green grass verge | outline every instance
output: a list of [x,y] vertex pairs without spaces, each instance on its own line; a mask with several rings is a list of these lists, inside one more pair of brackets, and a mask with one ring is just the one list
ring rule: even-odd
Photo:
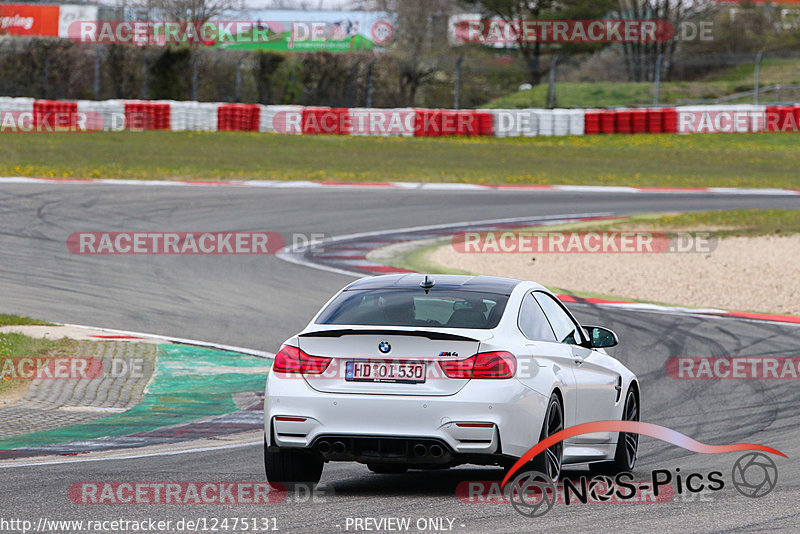
[[39,325],[52,326],[52,323],[50,323],[22,315],[6,314],[0,314],[0,326],[17,325]]
[[[761,61],[759,78],[762,85],[780,84],[800,84],[800,60],[796,58],[771,58],[767,57]],[[753,89],[755,65],[751,62],[716,71],[706,76],[705,81],[733,82],[738,83],[742,90],[748,90]]]
[[647,135],[629,136],[541,137],[506,139],[484,138],[382,138],[335,136],[298,136],[235,132],[203,133],[167,132],[122,132],[73,135],[4,134],[0,152],[0,175],[44,177],[215,180],[248,179],[292,180],[464,182],[486,184],[570,184],[694,187],[714,186],[800,188],[800,153],[797,149],[797,136],[787,134]]
[[664,228],[682,230],[702,229],[711,228],[716,235],[722,236],[741,235],[748,236],[778,234],[793,234],[800,233],[800,210],[773,209],[767,210],[743,210],[712,211],[661,216],[645,219],[633,217],[629,221],[620,223],[620,227],[635,225],[639,226],[644,223],[655,228]]
[[[652,106],[654,101],[654,87],[652,83],[623,83],[601,82],[584,83],[578,82],[563,82],[556,85],[556,108],[592,108],[642,106]],[[659,92],[659,105],[677,105],[681,100],[696,99],[712,99],[753,89],[753,81],[746,87],[737,82],[706,82],[702,83],[684,82],[674,82],[661,85]],[[481,107],[488,109],[543,108],[547,105],[548,86],[544,83],[529,90],[516,92],[493,100]],[[752,95],[728,102],[727,104],[752,103]],[[787,90],[785,99],[793,99]],[[770,94],[765,96],[771,100],[774,96]]]
[[[742,209],[738,210],[723,210],[687,213],[663,214],[638,214],[612,219],[571,223],[544,227],[548,231],[603,231],[631,229],[648,229],[668,231],[706,231],[720,237],[733,236],[752,236],[778,234],[788,235],[800,233],[800,210],[778,209]],[[542,231],[543,227],[525,227],[518,230],[537,230]],[[419,250],[412,250],[408,255],[415,255]]]
[[473,273],[440,265],[429,260],[428,256],[435,250],[445,245],[450,240],[442,239],[428,244],[413,248],[388,259],[373,260],[382,264],[389,265],[393,267],[411,270],[416,272],[430,274],[446,274],[469,275]]
[[[580,108],[585,107],[647,106],[653,105],[654,83],[612,82],[561,82],[556,84],[556,107]],[[659,91],[659,105],[677,104],[681,99],[712,99],[754,89],[754,66],[752,63],[715,72],[706,79],[692,82],[663,82]],[[800,84],[800,61],[792,58],[767,58],[762,63],[759,77],[761,87],[776,84]],[[517,92],[493,100],[482,107],[489,108],[515,108],[546,107],[549,84],[543,83],[530,90]],[[761,101],[776,99],[790,101],[796,99],[796,92],[785,91],[781,96],[774,93],[762,96]],[[752,96],[730,102],[735,103],[752,103]]]
[[28,380],[14,378],[4,371],[5,359],[10,358],[50,358],[58,356],[71,356],[74,352],[76,342],[65,338],[60,340],[38,339],[16,333],[0,333],[0,395],[6,395],[27,387]]

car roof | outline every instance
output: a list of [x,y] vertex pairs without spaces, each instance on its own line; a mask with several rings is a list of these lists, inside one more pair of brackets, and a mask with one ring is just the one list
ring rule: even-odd
[[363,278],[348,285],[344,290],[395,289],[420,288],[420,283],[427,277],[436,283],[431,290],[444,289],[481,292],[510,295],[514,288],[522,282],[516,279],[492,276],[446,275],[428,275],[411,273],[409,274],[400,274],[386,275]]

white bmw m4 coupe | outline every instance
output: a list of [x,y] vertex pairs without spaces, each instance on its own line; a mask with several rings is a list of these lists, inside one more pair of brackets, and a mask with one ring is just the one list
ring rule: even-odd
[[[361,462],[377,473],[398,473],[410,469],[439,469],[466,463],[508,467],[539,441],[569,426],[600,420],[639,420],[640,392],[636,376],[603,350],[618,343],[612,330],[580,324],[552,293],[537,283],[497,277],[405,274],[364,278],[348,285],[327,303],[303,331],[287,340],[276,356],[265,389],[265,464],[268,481],[281,484],[318,483],[326,461]],[[594,471],[607,473],[632,470],[637,456],[638,436],[612,432],[580,435],[556,444],[534,459],[532,468],[557,481],[563,465],[588,463]]]

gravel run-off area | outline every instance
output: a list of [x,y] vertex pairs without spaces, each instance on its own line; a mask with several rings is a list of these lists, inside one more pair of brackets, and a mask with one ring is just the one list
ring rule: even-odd
[[719,240],[715,249],[707,253],[642,253],[630,254],[608,253],[467,253],[456,251],[450,243],[432,251],[426,259],[435,264],[479,274],[495,275],[536,281],[546,286],[579,292],[588,292],[640,300],[697,307],[714,307],[731,310],[800,315],[800,235],[780,236],[771,235],[755,237],[727,237]]

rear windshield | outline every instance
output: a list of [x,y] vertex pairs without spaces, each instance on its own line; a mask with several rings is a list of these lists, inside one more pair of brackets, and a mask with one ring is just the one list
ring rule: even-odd
[[440,327],[479,329],[490,329],[496,327],[505,308],[509,296],[490,293],[451,290],[432,290],[427,294],[422,290],[416,289],[389,289],[345,291],[335,298],[322,312],[317,320],[317,324],[401,326]]

